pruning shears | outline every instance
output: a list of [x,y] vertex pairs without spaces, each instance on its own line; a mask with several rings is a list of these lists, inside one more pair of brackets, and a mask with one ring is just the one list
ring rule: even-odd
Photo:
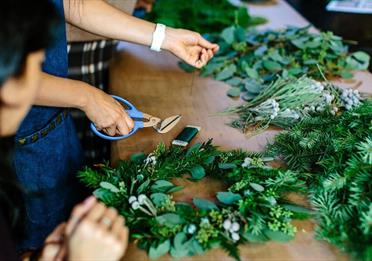
[[123,98],[118,96],[112,95],[112,97],[121,103],[125,105],[128,109],[125,110],[128,114],[134,121],[134,127],[131,132],[126,135],[120,136],[110,136],[98,131],[94,123],[91,123],[91,128],[92,132],[101,138],[112,141],[116,141],[118,140],[125,139],[131,136],[140,129],[143,128],[153,127],[157,132],[162,134],[170,131],[174,127],[175,127],[181,118],[181,115],[177,115],[171,116],[163,120],[157,117],[144,113],[140,111],[132,104],[128,101]]

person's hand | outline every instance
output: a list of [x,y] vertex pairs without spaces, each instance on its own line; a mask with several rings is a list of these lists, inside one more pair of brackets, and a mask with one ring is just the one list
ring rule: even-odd
[[70,260],[119,260],[123,255],[127,247],[128,241],[128,230],[124,225],[124,221],[123,217],[119,216],[115,209],[106,207],[101,203],[99,203],[92,197],[86,200],[85,203],[81,204],[74,208],[72,215],[66,226],[67,249]]
[[38,260],[43,261],[60,261],[64,260],[66,253],[64,241],[64,237],[66,224],[64,223],[63,223],[58,226],[55,229],[47,238],[44,243],[44,245]]
[[100,90],[95,88],[91,88],[89,93],[89,97],[84,107],[82,108],[85,113],[89,119],[93,122],[98,130],[102,131],[111,136],[121,135],[125,135],[129,133],[134,127],[134,123],[132,119],[125,111],[122,105],[117,101],[109,95],[104,92]]
[[152,11],[153,3],[154,5],[155,0],[137,0],[135,7],[136,8],[141,8],[145,9],[145,10],[147,13]]
[[200,68],[207,64],[207,63],[219,49],[219,45],[211,43],[205,39],[198,33],[187,30],[181,29],[176,29],[168,27],[166,29],[166,35],[164,41],[162,45],[162,49],[165,49],[171,52],[189,64],[197,68]]

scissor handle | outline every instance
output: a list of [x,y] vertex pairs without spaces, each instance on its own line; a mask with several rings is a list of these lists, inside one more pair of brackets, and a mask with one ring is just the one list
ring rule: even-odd
[[[143,128],[143,121],[139,120],[134,120],[134,127],[131,131],[131,132],[126,135],[118,136],[110,136],[99,131],[97,129],[93,122],[92,124],[91,122],[91,128],[92,132],[101,138],[112,141],[116,141],[118,140],[125,139],[133,135],[138,129]],[[135,106],[128,101],[121,97],[114,95],[112,95],[113,98],[127,106],[129,108],[126,111],[130,117],[135,118],[142,119],[143,117],[143,113],[137,110]]]

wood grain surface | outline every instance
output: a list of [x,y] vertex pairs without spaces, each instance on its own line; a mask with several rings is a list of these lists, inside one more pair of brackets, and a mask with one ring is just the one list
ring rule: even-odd
[[[227,125],[232,118],[216,114],[233,105],[238,105],[242,101],[229,99],[226,95],[228,86],[223,83],[207,78],[200,78],[195,74],[185,73],[177,67],[177,58],[166,52],[158,53],[152,52],[146,47],[124,43],[119,47],[124,50],[119,52],[112,66],[111,73],[111,81],[112,93],[123,97],[131,101],[138,109],[155,116],[163,118],[176,114],[182,114],[183,118],[177,126],[170,132],[166,134],[158,134],[152,129],[145,129],[138,131],[135,135],[128,139],[113,143],[112,154],[112,160],[125,159],[133,153],[141,151],[148,153],[152,151],[160,141],[168,145],[187,124],[199,125],[202,129],[195,141],[205,141],[210,138],[223,149],[232,149],[241,148],[253,151],[263,150],[265,146],[277,132],[277,130],[270,130],[252,137],[247,137],[237,130]],[[345,260],[349,258],[324,241],[319,241],[314,238],[314,221],[306,221],[294,221],[299,231],[295,239],[287,244],[272,242],[261,244],[247,244],[240,247],[242,260]],[[278,5],[270,6],[251,6],[249,11],[253,14],[266,16],[271,21],[267,26],[274,28],[281,27],[288,24],[303,26],[309,24],[287,4],[283,1],[278,1]],[[195,196],[213,199],[215,192],[223,188],[223,184],[207,178],[202,181],[196,183],[179,179],[174,182],[188,187],[182,191],[175,194],[177,200],[189,201]],[[203,260],[233,260],[220,249],[215,249],[202,256],[189,257],[181,260],[199,261]],[[372,75],[361,71],[357,76],[358,81],[348,82],[342,82],[343,85],[354,86],[360,81],[359,89],[370,92],[371,88],[367,85],[372,81]],[[135,245],[131,244],[123,260],[131,261],[148,260],[146,253],[138,249]],[[159,258],[159,260],[173,260],[169,255]]]

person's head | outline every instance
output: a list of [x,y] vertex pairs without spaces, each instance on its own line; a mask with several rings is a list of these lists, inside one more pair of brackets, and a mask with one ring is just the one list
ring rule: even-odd
[[37,92],[41,74],[41,66],[44,59],[44,49],[48,47],[54,42],[56,27],[60,25],[60,20],[57,12],[54,8],[52,1],[46,0],[39,0],[35,1],[25,0],[0,0],[0,15],[1,19],[0,28],[0,136],[7,136],[15,133],[20,123],[28,112]]

